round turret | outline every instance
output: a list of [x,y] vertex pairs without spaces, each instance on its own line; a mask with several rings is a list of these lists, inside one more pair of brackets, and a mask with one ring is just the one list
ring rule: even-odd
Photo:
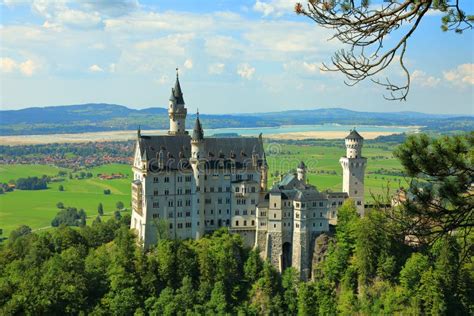
[[297,168],[297,176],[298,180],[303,181],[301,182],[306,183],[306,166],[303,161],[301,161]]
[[354,128],[345,139],[346,153],[346,157],[349,158],[361,158],[362,156],[363,137],[357,132]]

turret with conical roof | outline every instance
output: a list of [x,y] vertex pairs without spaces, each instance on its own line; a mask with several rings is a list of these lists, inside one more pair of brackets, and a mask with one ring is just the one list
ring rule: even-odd
[[187,109],[186,109],[182,91],[179,80],[178,68],[176,68],[176,80],[174,88],[172,88],[171,95],[169,101],[169,106],[168,110],[170,121],[170,125],[169,134],[172,135],[186,134],[185,125],[185,121],[187,114]]
[[202,141],[204,138],[204,134],[201,123],[199,117],[199,112],[197,112],[197,114],[195,124],[193,131],[192,137],[192,141]]
[[350,131],[349,135],[345,137],[346,155],[346,157],[351,158],[358,158],[362,157],[362,147],[364,138],[357,132],[355,128]]

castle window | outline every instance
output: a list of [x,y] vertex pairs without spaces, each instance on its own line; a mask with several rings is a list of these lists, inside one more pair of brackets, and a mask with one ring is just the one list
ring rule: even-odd
[[169,177],[165,177],[164,180],[165,183],[169,183]]
[[235,222],[235,226],[239,226],[239,222],[238,220]]
[[173,224],[171,222],[169,225],[170,230],[171,229],[173,228]]
[[274,213],[274,218],[276,218],[276,213]]
[[210,221],[210,225],[214,225],[214,220],[212,218]]
[[185,181],[187,182],[191,182],[191,176],[185,176]]
[[299,218],[300,217],[299,212],[296,212],[295,215],[296,218]]
[[274,202],[274,208],[278,207],[277,206],[276,202],[275,204]]
[[186,200],[185,205],[187,206],[191,206],[191,200]]
[[159,202],[153,202],[153,208],[158,208],[159,206]]
[[230,204],[230,198],[226,198],[226,204]]
[[158,196],[158,190],[154,190],[153,193],[154,196]]
[[240,215],[240,211],[239,210],[235,210],[235,215]]
[[185,224],[186,228],[191,228],[191,224],[192,223],[188,222]]
[[320,222],[320,227],[322,227],[322,222]]
[[178,200],[177,202],[177,206],[180,207],[182,206],[182,200]]
[[295,224],[296,228],[299,228],[299,224],[297,223]]
[[170,200],[169,202],[168,200],[168,205],[169,207],[173,207],[173,203],[174,204],[172,200]]
[[253,205],[257,204],[256,203],[255,199],[251,199],[251,204]]
[[255,215],[255,210],[251,210],[251,215]]
[[323,202],[319,202],[319,206],[322,207],[324,206],[324,203]]
[[222,192],[222,187],[218,187],[218,192]]
[[231,188],[230,187],[226,187],[226,192],[230,192],[231,190]]
[[362,205],[361,201],[357,201],[357,205]]
[[189,188],[185,189],[185,194],[191,194],[191,190],[192,189]]
[[182,227],[182,223],[178,223],[177,226],[178,229],[181,229]]
[[235,191],[237,194],[240,190],[240,188],[238,187],[237,188],[236,186]]
[[320,217],[323,217],[323,213],[321,211],[320,213]]
[[255,226],[255,221],[253,219],[251,223],[252,223],[252,226]]
[[218,212],[218,214],[221,214],[221,209],[219,209]]
[[159,179],[158,177],[154,177],[153,180],[154,183],[158,183]]
[[182,176],[178,176],[177,178],[177,182],[182,182]]
[[251,192],[254,193],[256,192],[256,188],[255,187],[251,187]]
[[274,224],[274,228],[276,228],[276,224]]
[[212,202],[210,198],[206,198],[205,200],[205,204],[211,204],[211,202]]
[[247,226],[247,221],[245,220],[244,219],[243,226]]
[[359,192],[356,190],[355,189],[354,194],[357,194]]
[[219,198],[218,200],[218,204],[222,204],[222,198]]
[[212,216],[213,214],[213,210],[211,208],[210,212]]
[[169,191],[167,188],[164,192],[165,195],[169,195]]
[[313,227],[315,227],[315,223],[313,223]]
[[171,212],[169,212],[168,215],[169,218],[173,218],[173,213]]
[[178,212],[177,215],[177,217],[182,217],[182,212]]
[[186,211],[185,215],[186,213],[186,217],[187,217],[191,216],[191,212],[190,211]]
[[228,215],[230,211],[228,210],[230,209],[227,209],[227,213]]
[[316,217],[314,212],[313,214],[313,218],[315,218]]
[[227,219],[226,222],[226,226],[229,226],[229,219]]
[[245,210],[247,209],[243,210],[243,215],[247,215],[247,210]]
[[210,187],[210,192],[214,192],[214,187]]
[[158,213],[154,213],[152,216],[154,220],[155,219],[159,217],[159,214]]

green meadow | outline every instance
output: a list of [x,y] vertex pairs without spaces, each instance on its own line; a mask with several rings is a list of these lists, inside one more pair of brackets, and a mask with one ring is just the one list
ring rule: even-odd
[[[99,203],[103,203],[104,211],[108,216],[115,211],[115,202],[122,201],[126,208],[130,209],[130,190],[131,168],[127,165],[112,164],[84,170],[93,173],[94,177],[89,179],[69,179],[67,175],[64,181],[49,183],[47,190],[28,191],[18,190],[0,195],[0,226],[4,231],[4,235],[8,236],[10,231],[23,224],[27,225],[34,229],[44,228],[50,226],[51,221],[58,212],[56,205],[60,201],[66,206],[82,208],[87,212],[89,224],[98,215],[97,208]],[[9,180],[27,176],[56,175],[59,170],[71,171],[48,166],[32,165],[3,165],[0,170],[0,181],[5,183]],[[122,179],[102,180],[97,177],[97,173],[120,173],[128,176]],[[105,189],[111,189],[111,195],[104,195]],[[63,185],[65,191],[59,191],[59,185]]]
[[[84,209],[88,216],[89,225],[97,215],[98,204],[102,203],[104,207],[105,217],[112,215],[115,210],[115,202],[122,201],[126,208],[130,209],[130,184],[132,177],[131,167],[127,165],[109,164],[93,168],[80,170],[93,173],[93,178],[85,179],[70,179],[65,175],[64,181],[48,183],[48,190],[28,191],[17,190],[0,195],[0,226],[4,231],[4,236],[8,236],[9,232],[22,224],[27,225],[34,229],[39,229],[49,227],[52,220],[58,211],[56,204],[61,201],[64,205]],[[284,173],[295,168],[302,159],[308,167],[308,181],[320,190],[341,191],[342,183],[342,171],[338,160],[345,152],[343,145],[331,147],[325,146],[313,146],[266,144],[265,149],[268,154],[267,159],[270,167],[269,176],[269,186],[277,179],[276,172]],[[399,182],[403,183],[402,177],[370,173],[382,169],[394,171],[398,171],[402,168],[399,163],[392,155],[393,148],[383,145],[364,146],[363,155],[368,158],[368,165],[365,178],[366,198],[371,200],[371,193],[378,194],[382,192],[382,188],[389,184],[392,189],[399,187]],[[73,172],[70,170],[44,165],[1,165],[0,170],[0,182],[7,182],[11,179],[17,179],[21,177],[49,175],[54,177],[60,171]],[[121,173],[127,176],[122,179],[102,180],[96,176],[102,173]],[[102,192],[106,189],[110,189],[112,194],[106,195]],[[59,185],[63,185],[65,191],[59,191]]]

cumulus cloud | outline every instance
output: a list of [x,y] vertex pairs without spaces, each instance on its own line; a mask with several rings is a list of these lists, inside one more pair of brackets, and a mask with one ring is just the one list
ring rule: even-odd
[[263,1],[257,0],[252,8],[256,11],[262,13],[263,16],[277,16],[277,17],[293,12],[294,8],[295,2],[290,0],[277,0]]
[[192,69],[193,67],[193,61],[190,59],[186,59],[184,63],[184,67],[187,69]]
[[255,72],[255,68],[246,63],[242,64],[240,64],[237,68],[237,73],[239,76],[248,80],[252,79],[253,76]]
[[209,74],[217,75],[222,74],[225,68],[225,64],[223,63],[213,63],[215,64],[211,64],[208,69]]
[[13,59],[6,57],[0,59],[0,70],[3,72],[8,73],[12,72],[16,69],[17,65],[16,63]]
[[440,82],[440,79],[433,76],[431,76],[427,75],[424,71],[419,70],[415,70],[410,76],[412,81],[416,84],[426,87],[433,87],[437,86]]
[[11,73],[17,70],[24,75],[29,77],[33,75],[39,67],[39,64],[30,59],[28,59],[23,62],[18,62],[13,59],[6,57],[0,59],[0,70],[5,73]]
[[101,67],[96,64],[91,65],[88,69],[91,72],[96,73],[105,71],[101,68]]
[[448,81],[454,83],[452,84],[461,85],[474,85],[474,64],[470,63],[472,64],[462,64],[458,66],[454,69],[444,72],[443,73],[444,78]]

